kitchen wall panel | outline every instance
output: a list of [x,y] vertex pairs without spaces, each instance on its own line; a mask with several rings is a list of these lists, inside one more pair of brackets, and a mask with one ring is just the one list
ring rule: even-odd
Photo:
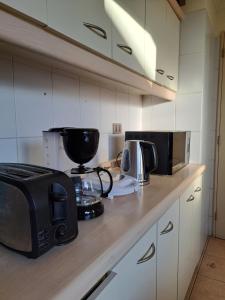
[[16,116],[14,99],[13,86],[13,75],[12,62],[12,58],[9,54],[4,56],[0,57],[0,108],[0,138],[4,138],[15,137],[16,135]]
[[[112,122],[121,122],[123,130],[141,129],[141,122],[142,100],[140,96],[132,94],[128,86],[123,93],[117,91],[115,87],[107,87],[101,86],[84,78],[80,78],[73,74],[67,73],[27,60],[17,57],[12,57],[8,54],[0,53],[0,162],[16,162],[31,163],[45,165],[44,152],[42,142],[42,130],[46,130],[52,127],[68,126],[81,127],[91,127],[100,129],[100,137],[99,152],[90,164],[97,164],[112,158],[112,153],[119,152],[123,144],[120,140],[124,138],[119,136],[119,141],[111,138],[112,128]],[[73,165],[73,164],[68,158],[61,163],[67,169]]]

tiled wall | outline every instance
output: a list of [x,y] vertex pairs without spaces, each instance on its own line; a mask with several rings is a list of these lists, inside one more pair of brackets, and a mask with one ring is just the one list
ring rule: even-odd
[[45,164],[42,141],[42,130],[46,130],[52,127],[66,126],[83,127],[90,127],[99,128],[101,137],[98,154],[98,160],[102,162],[108,160],[110,149],[109,145],[113,144],[109,141],[113,122],[121,122],[123,130],[141,129],[141,120],[142,102],[141,97],[130,93],[128,89],[123,93],[103,87],[68,73],[63,73],[35,63],[31,61],[26,61],[23,59],[6,54],[0,52],[0,162],[21,162],[39,164]]
[[218,42],[213,33],[210,25],[206,10],[203,10],[187,14],[181,26],[180,56],[179,73],[179,83],[177,96],[175,102],[166,102],[155,97],[148,97],[143,100],[143,129],[166,130],[191,130],[191,146],[190,161],[194,163],[204,163],[207,167],[204,178],[204,185],[206,189],[205,197],[209,200],[209,209],[210,229],[212,220],[213,186],[214,150],[215,140],[217,96],[218,60]]

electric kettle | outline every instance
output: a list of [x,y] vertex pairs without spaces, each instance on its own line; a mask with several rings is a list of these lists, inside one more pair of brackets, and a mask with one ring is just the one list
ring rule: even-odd
[[121,174],[128,175],[134,177],[138,181],[140,185],[144,185],[149,183],[149,177],[150,173],[156,169],[158,165],[158,157],[156,147],[154,143],[148,141],[138,140],[128,140],[125,142],[125,146],[123,150],[121,164]]

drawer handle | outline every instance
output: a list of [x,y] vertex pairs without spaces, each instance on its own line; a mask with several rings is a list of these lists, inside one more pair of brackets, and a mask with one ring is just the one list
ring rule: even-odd
[[186,202],[190,202],[194,200],[195,198],[192,194],[186,201]]
[[173,230],[174,226],[172,222],[170,220],[168,224],[166,227],[160,234],[160,235],[167,234]]
[[109,271],[105,274],[104,274],[102,278],[87,292],[87,294],[80,299],[83,300],[92,300],[97,299],[98,296],[106,287],[112,280],[112,279],[118,274],[112,271]]
[[133,52],[131,47],[130,47],[126,45],[121,44],[117,44],[117,47],[124,51],[125,52],[130,55],[132,55]]
[[194,192],[200,192],[202,190],[201,187],[197,187]]
[[148,250],[146,252],[137,262],[137,264],[140,264],[146,262],[150,260],[154,257],[156,250],[154,243],[152,243]]
[[107,39],[107,34],[105,30],[98,26],[90,23],[83,22],[83,25],[96,34],[104,39]]
[[174,76],[168,75],[167,74],[167,78],[172,81],[173,79],[174,81]]
[[161,74],[159,75],[164,75],[165,71],[162,69],[156,69],[157,73]]

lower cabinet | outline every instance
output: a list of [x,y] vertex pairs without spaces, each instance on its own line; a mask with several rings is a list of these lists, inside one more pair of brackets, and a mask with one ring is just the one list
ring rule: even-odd
[[165,213],[128,252],[116,265],[113,269],[109,271],[83,299],[114,300],[184,300],[196,266],[199,261],[207,236],[205,229],[206,227],[207,217],[205,213],[204,202],[202,198],[202,177],[199,177],[193,182]]
[[180,199],[180,220],[179,243],[178,285],[178,300],[183,300],[187,292],[189,285],[197,264],[200,258],[206,239],[206,235],[202,233],[202,225],[206,220],[202,213],[204,204],[204,201],[202,201],[201,193],[202,189],[202,177],[199,177],[183,194]]
[[114,278],[106,285],[102,291],[100,286],[100,294],[95,297],[89,299],[108,300],[138,300],[136,299],[145,300],[152,300],[156,299],[156,230],[156,225],[154,225],[135,245],[122,259],[115,267],[112,271],[114,272]]
[[173,300],[177,299],[177,283],[178,261],[178,243],[179,221],[179,198],[164,215],[160,219],[158,222],[157,247],[157,300]]

